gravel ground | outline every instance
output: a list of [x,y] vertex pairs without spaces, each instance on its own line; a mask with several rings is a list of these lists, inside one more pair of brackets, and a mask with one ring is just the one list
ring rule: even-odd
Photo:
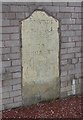
[[25,107],[13,109],[9,110],[3,111],[3,116],[4,120],[6,119],[4,118],[10,118],[8,119],[13,118],[11,119],[16,118],[17,118],[17,120],[20,118],[36,118],[34,119],[39,118],[80,118],[82,116],[82,112],[81,108],[82,104],[82,96],[71,96],[71,97],[63,99],[63,100],[60,99],[48,102],[39,103],[39,104],[24,108]]

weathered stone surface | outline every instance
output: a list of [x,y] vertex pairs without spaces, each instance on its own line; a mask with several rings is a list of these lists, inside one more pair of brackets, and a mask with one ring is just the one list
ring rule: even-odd
[[[58,21],[56,21],[51,17],[49,17],[46,13],[42,12],[38,11],[40,12],[34,12],[31,17],[27,19],[22,22],[22,56],[23,76],[23,97],[24,105],[25,105],[33,104],[39,101],[55,98],[59,97],[58,96],[59,88],[58,83],[59,77],[59,70],[58,68],[59,62],[57,57],[59,53],[59,39],[57,30],[58,28]],[[55,86],[58,86],[58,87],[54,87],[54,82],[55,84]],[[57,92],[53,92],[54,89]],[[35,31],[34,28],[34,24],[35,26]],[[32,35],[31,37],[31,33],[32,31]],[[26,95],[26,91],[28,92]],[[32,89],[32,91],[29,90]],[[40,87],[37,86],[39,85]],[[39,29],[40,28],[42,29]],[[58,47],[55,47],[56,46]]]

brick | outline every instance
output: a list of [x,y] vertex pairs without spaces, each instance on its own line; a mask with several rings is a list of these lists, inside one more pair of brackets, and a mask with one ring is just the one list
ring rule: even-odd
[[79,63],[82,63],[82,58],[79,58]]
[[54,7],[56,6],[44,6],[43,8],[51,12],[59,12],[59,6]]
[[67,81],[63,81],[63,83],[61,80],[61,88],[68,86],[67,85]]
[[4,109],[7,109],[14,108],[22,106],[22,102],[18,102],[14,103],[6,104],[4,106]]
[[72,18],[75,18],[73,19],[79,18],[78,15],[78,13],[72,13]]
[[62,19],[61,22],[63,24],[75,24],[75,19],[70,19],[72,18],[68,19]]
[[62,31],[61,34],[61,36],[75,36],[76,32],[75,34],[75,31]]
[[63,7],[61,5],[60,9],[60,12],[66,12],[64,13],[70,12],[74,12],[74,7]]
[[24,19],[25,15],[24,13],[16,13],[16,19]]
[[3,61],[2,64],[3,67],[7,67],[11,66],[11,61]]
[[56,15],[58,19],[60,19],[64,18],[64,14],[62,13],[57,13],[57,15]]
[[82,92],[81,88],[77,88],[76,93],[77,94],[81,94]]
[[10,54],[10,58],[14,60],[19,59],[20,59],[20,53],[12,53],[14,54]]
[[47,6],[45,5],[49,6],[52,6],[52,2],[35,2],[34,4],[38,6]]
[[77,63],[78,61],[78,59],[74,58],[72,59],[72,63]]
[[21,88],[21,84],[16,84],[18,85],[13,85],[13,90],[20,90]]
[[19,31],[19,27],[15,26],[16,27],[3,27],[2,29],[2,33],[18,33]]
[[17,66],[21,65],[21,60],[12,60],[12,66],[18,65]]
[[5,68],[2,68],[2,63],[0,63],[0,74],[6,73],[5,72]]
[[63,43],[61,44],[61,48],[68,48],[75,47],[75,43],[73,42],[71,43]]
[[67,81],[67,85],[70,86],[68,85],[72,85],[72,81],[73,77],[72,79]]
[[12,73],[6,72],[7,73],[3,73],[2,78],[4,80],[11,80],[12,78]]
[[2,40],[9,40],[10,39],[9,34],[2,34]]
[[2,48],[0,48],[0,55],[2,55]]
[[61,49],[61,54],[66,54],[67,53],[67,49]]
[[68,96],[72,95],[72,91],[68,91],[67,94]]
[[71,91],[72,89],[72,85],[68,85],[70,86],[67,86],[67,91]]
[[32,5],[36,5],[34,3],[36,2],[21,2],[21,0],[19,4],[19,2],[4,2],[3,5],[10,5],[14,6],[12,5],[16,6],[14,5],[23,6],[21,5],[25,6]]
[[0,81],[0,87],[2,87],[2,81]]
[[16,53],[20,52],[20,47],[12,47],[11,50],[12,53]]
[[10,86],[12,81],[13,80],[6,80],[4,81],[3,79],[2,83],[3,87],[8,86]]
[[8,20],[2,20],[2,26],[10,26],[10,21]]
[[78,80],[79,85],[80,84],[82,83],[82,79],[80,77]]
[[2,55],[2,60],[7,60],[5,61],[10,60],[10,54],[6,54]]
[[5,42],[4,41],[0,41],[0,47],[4,47],[3,48],[5,47]]
[[21,85],[21,78],[15,79],[17,78],[10,80],[6,80],[4,81],[3,79],[2,84],[3,87],[8,86],[8,87],[11,86],[19,84]]
[[64,13],[64,17],[62,18],[67,18],[65,19],[70,18],[71,18],[72,14],[73,13]]
[[[38,9],[38,6],[32,5],[34,6],[29,6],[29,11],[26,12],[29,12],[30,10],[30,14],[31,13],[37,9]],[[42,7],[44,8],[44,6]],[[43,9],[43,10],[44,10],[45,9]]]
[[69,91],[73,88],[72,87],[71,85],[63,88],[61,88],[61,92],[68,91]]
[[66,36],[62,37],[64,36],[61,37],[61,42],[68,42],[68,37]]
[[74,12],[80,12],[81,14],[81,7],[75,7]]
[[61,92],[61,98],[65,98],[67,95],[67,91],[63,92]]
[[5,99],[5,98],[9,98],[9,92],[6,92],[2,94],[2,98]]
[[21,6],[17,5],[14,5],[10,6],[10,11],[13,12],[24,12],[29,11],[29,7],[27,6]]
[[76,32],[75,30],[75,34],[78,36],[81,36],[82,32],[81,30],[77,30]]
[[3,101],[3,104],[5,104],[13,103],[13,98],[6,98],[8,99],[3,99],[2,103]]
[[67,71],[62,71],[61,74],[61,76],[66,76],[67,75]]
[[8,5],[2,5],[2,12],[10,12],[10,6]]
[[72,74],[81,73],[81,69],[71,69],[73,70],[69,70],[68,74]]
[[4,67],[3,69],[2,67],[2,70],[0,67],[0,74],[2,74],[6,72]]
[[11,20],[12,18],[12,20],[15,19],[16,16],[15,13],[3,13],[3,14],[2,18],[5,19]]
[[2,96],[1,97],[2,92],[2,85],[0,88],[0,99]]
[[14,97],[14,102],[17,102],[22,101],[22,96],[17,96],[19,97]]
[[72,58],[68,58],[70,59],[67,59],[67,63],[71,65],[72,63]]
[[63,65],[67,64],[67,60],[61,60],[61,65]]
[[74,69],[74,65],[69,65],[68,63],[67,65],[61,66],[61,71],[65,71]]
[[19,23],[19,20],[10,20],[10,25],[12,26],[16,26],[17,25],[18,27]]
[[68,28],[68,26],[66,25],[61,25],[61,30],[67,30]]
[[77,47],[75,48],[68,48],[68,53],[74,53],[82,51],[81,50],[81,48]]
[[4,110],[4,105],[2,105],[2,110]]
[[18,32],[18,34],[14,33],[16,34],[11,34],[10,36],[11,40],[16,40],[17,38],[17,41],[20,37]]
[[67,87],[63,87],[62,89],[61,87],[61,92],[63,92],[67,91]]
[[81,18],[79,19],[83,18],[82,15],[82,13],[78,13],[78,18]]
[[76,45],[77,47],[81,47],[82,43],[80,42],[76,42]]
[[16,65],[20,66],[18,65],[21,65],[21,60],[12,60],[12,66]]
[[67,6],[67,2],[53,2],[53,6]]
[[68,75],[66,76],[61,76],[61,82],[64,82],[69,80],[70,79]]
[[15,66],[6,68],[7,73],[8,72],[12,72],[10,73],[15,72],[20,72],[21,70],[21,66],[16,66],[14,67]]
[[83,10],[82,8],[82,12],[80,18],[81,19],[83,19]]
[[21,84],[21,78],[16,78],[11,81],[11,85],[14,85]]
[[10,48],[3,48],[2,50],[2,54],[5,54],[10,53]]
[[[1,49],[4,45],[4,42],[2,41],[0,41],[0,47]],[[3,42],[3,43],[2,44],[2,42]]]
[[81,68],[81,63],[78,63],[76,64],[75,65],[76,68]]
[[13,78],[20,78],[21,76],[21,72],[15,72],[17,73],[13,73]]
[[75,37],[72,36],[68,38],[69,43],[70,42],[81,41],[81,36],[73,36]]
[[18,91],[11,91],[10,93],[10,97],[14,97],[22,95],[21,94],[21,90],[16,90]]
[[69,25],[69,30],[81,30],[81,25]]
[[80,73],[75,74],[75,77],[76,79],[81,78],[81,70]]
[[65,54],[61,56],[61,60],[70,58],[74,58],[74,54],[73,53],[71,54]]
[[11,47],[14,46],[12,47],[16,46],[14,47],[20,46],[20,41],[19,40],[16,40],[12,41],[5,41],[5,46],[7,47]]
[[2,74],[0,74],[0,78],[2,82]]
[[3,16],[2,11],[0,8],[1,13],[0,11],[0,23],[2,20],[2,14]]
[[[5,73],[5,68],[2,68],[2,63],[0,63],[1,64],[0,67],[0,74]],[[0,79],[1,79],[1,78],[0,77]]]
[[75,6],[73,7],[80,6],[81,8],[81,2],[69,2],[68,5],[71,6]]
[[80,24],[81,26],[82,19],[78,18],[80,19],[76,19],[75,22],[76,24]]
[[79,52],[80,53],[75,53],[75,57],[78,58],[79,58],[81,57],[81,53]]
[[30,16],[30,13],[26,12],[24,14],[26,19],[27,18]]
[[2,88],[2,91],[3,93],[12,91],[12,86],[6,86]]

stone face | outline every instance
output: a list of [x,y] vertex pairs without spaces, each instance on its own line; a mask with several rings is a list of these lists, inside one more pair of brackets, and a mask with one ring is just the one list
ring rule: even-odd
[[[3,100],[3,110],[5,109],[17,107],[22,106],[22,92],[21,88],[22,80],[21,76],[22,70],[21,59],[22,55],[21,53],[22,47],[21,49],[22,39],[21,32],[22,24],[22,20],[23,20],[30,17],[31,15],[36,9],[45,11],[49,16],[53,16],[56,22],[56,19],[59,20],[59,27],[58,31],[60,35],[60,41],[59,39],[60,45],[60,49],[59,54],[60,52],[59,58],[60,62],[59,66],[60,74],[60,80],[61,86],[60,97],[66,97],[70,95],[72,95],[71,85],[73,78],[76,78],[76,94],[80,94],[80,88],[79,90],[80,84],[81,74],[82,60],[82,56],[81,49],[82,45],[81,38],[82,33],[81,30],[82,29],[81,24],[82,23],[81,2],[44,2],[40,3],[30,2],[29,3],[13,2],[14,3],[4,2],[2,6],[2,13],[3,11],[2,18],[2,28],[2,32],[1,31],[1,26],[0,28],[0,32],[2,33],[2,39],[0,39],[0,65],[0,77],[2,81],[3,89],[3,96],[2,94]],[[49,86],[44,84],[42,89]],[[40,99],[40,96],[36,95],[38,96],[33,97],[33,99],[37,97]],[[43,97],[46,97],[46,94],[44,94]],[[0,14],[0,19],[1,17],[1,12]],[[3,67],[1,71],[1,66]],[[49,39],[49,36],[46,37]],[[2,76],[1,74],[2,72],[3,74]]]

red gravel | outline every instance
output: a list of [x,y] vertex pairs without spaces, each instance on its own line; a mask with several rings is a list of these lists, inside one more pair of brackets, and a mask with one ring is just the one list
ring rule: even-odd
[[81,107],[82,103],[81,105],[81,96],[75,96],[61,100],[60,99],[58,100],[53,101],[49,102],[40,103],[36,105],[30,106],[32,107],[22,108],[18,108],[5,111],[3,111],[3,118],[18,118],[16,119],[21,118],[36,118],[34,119],[39,118],[80,118],[82,114]]

